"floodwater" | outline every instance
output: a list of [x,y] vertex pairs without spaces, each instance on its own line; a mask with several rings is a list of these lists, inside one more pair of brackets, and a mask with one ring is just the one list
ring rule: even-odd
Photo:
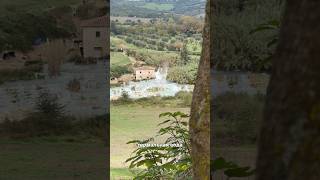
[[130,98],[134,99],[137,99],[147,97],[158,96],[162,97],[175,96],[178,92],[182,91],[191,92],[193,91],[194,85],[184,84],[179,84],[172,82],[171,82],[166,79],[167,75],[167,68],[159,68],[156,72],[156,78],[154,79],[141,81],[137,82],[131,81],[127,84],[125,84],[119,87],[114,87],[110,89],[110,99],[116,99],[120,98],[125,92]]
[[[107,74],[108,64],[106,61],[98,61],[98,64],[86,65],[75,65],[72,63],[63,64],[61,68],[61,75],[57,77],[53,78],[48,77],[47,67],[45,64],[43,71],[44,79],[39,79],[24,81],[22,80],[4,83],[0,85],[0,120],[6,117],[13,119],[20,119],[30,112],[34,111],[36,101],[41,91],[47,90],[49,93],[58,97],[60,103],[66,106],[66,114],[82,118],[90,117],[107,113],[108,108],[107,107],[108,100],[107,99],[108,83],[106,78]],[[68,90],[68,84],[75,79],[80,82],[80,87],[79,91],[75,92]]]

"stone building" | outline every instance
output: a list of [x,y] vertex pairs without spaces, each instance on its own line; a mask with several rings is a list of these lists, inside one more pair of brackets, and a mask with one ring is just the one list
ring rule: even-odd
[[144,66],[136,68],[135,67],[134,72],[135,80],[140,81],[140,80],[153,79],[156,77],[155,72],[155,68],[153,67],[147,66]]
[[81,25],[82,33],[82,46],[80,47],[81,53],[82,54],[84,58],[100,58],[107,57],[109,53],[109,21],[107,17],[108,16],[103,16],[96,18],[82,21]]

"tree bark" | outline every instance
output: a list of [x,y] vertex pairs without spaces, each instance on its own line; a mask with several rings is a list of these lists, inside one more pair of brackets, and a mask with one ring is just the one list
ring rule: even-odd
[[209,180],[210,174],[210,41],[209,14],[210,10],[209,6],[210,0],[207,4],[206,12],[205,25],[203,33],[203,46],[201,59],[199,65],[198,74],[194,91],[191,109],[190,126],[191,148],[191,155],[193,162],[193,180]]
[[275,55],[273,61],[273,71],[267,93],[267,99],[261,131],[259,150],[257,161],[257,180],[320,180],[320,72],[320,0],[289,0],[287,5],[280,34],[280,41]]

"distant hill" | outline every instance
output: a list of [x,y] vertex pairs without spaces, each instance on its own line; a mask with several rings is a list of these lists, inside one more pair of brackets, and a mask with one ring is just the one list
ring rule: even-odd
[[133,16],[150,18],[161,17],[165,13],[170,13],[184,15],[198,16],[204,14],[205,4],[206,0],[111,0],[111,16],[128,16],[135,17]]
[[174,12],[177,14],[182,14],[195,16],[199,15],[203,15],[205,12],[205,7],[206,1],[204,0],[180,0],[175,3],[175,5],[173,11]]

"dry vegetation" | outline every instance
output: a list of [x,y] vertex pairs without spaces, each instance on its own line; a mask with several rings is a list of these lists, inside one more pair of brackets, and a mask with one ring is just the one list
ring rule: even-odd
[[51,77],[55,77],[59,75],[60,75],[61,66],[63,63],[68,52],[67,51],[66,45],[64,40],[55,40],[48,42],[44,47],[43,51],[44,53],[44,58],[45,60],[48,64],[48,68],[49,76]]

